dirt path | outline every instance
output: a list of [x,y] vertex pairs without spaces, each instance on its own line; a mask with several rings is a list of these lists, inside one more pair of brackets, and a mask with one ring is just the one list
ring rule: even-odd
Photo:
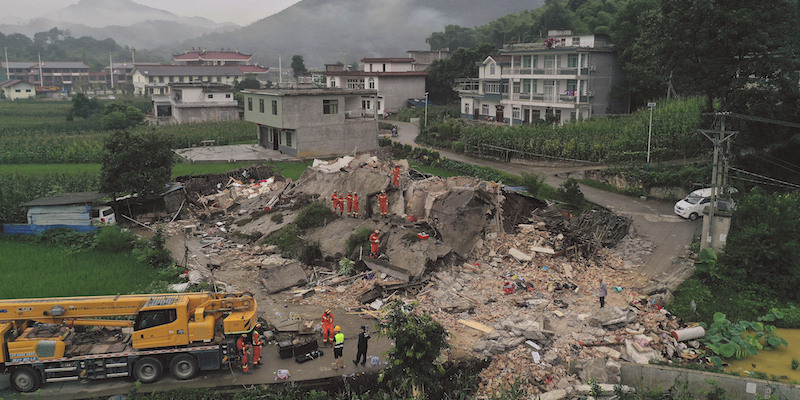
[[[616,212],[633,218],[632,234],[646,238],[654,244],[652,252],[643,258],[640,271],[655,281],[672,286],[686,278],[692,271],[692,264],[686,260],[688,247],[691,243],[694,235],[699,235],[701,221],[684,220],[673,213],[673,203],[649,199],[644,200],[605,191],[584,185],[579,185],[587,200]],[[446,150],[435,149],[444,156],[453,160],[492,168],[518,175],[524,172],[545,176],[545,183],[558,188],[569,176],[581,178],[584,170],[602,168],[597,166],[589,167],[544,167],[501,162],[473,157]],[[414,141],[420,129],[414,124],[398,122],[399,135],[396,140],[402,143],[417,146]]]

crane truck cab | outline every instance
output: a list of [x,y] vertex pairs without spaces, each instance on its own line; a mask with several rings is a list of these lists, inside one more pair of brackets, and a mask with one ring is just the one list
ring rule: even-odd
[[[11,373],[11,384],[18,392],[36,391],[42,383],[132,376],[143,383],[158,381],[166,368],[178,379],[190,379],[202,370],[216,370],[236,359],[235,338],[244,333],[252,332],[257,322],[255,298],[249,293],[208,293],[199,293],[99,296],[56,298],[0,300],[0,373]],[[99,326],[115,330],[111,336],[98,340],[92,329]]]

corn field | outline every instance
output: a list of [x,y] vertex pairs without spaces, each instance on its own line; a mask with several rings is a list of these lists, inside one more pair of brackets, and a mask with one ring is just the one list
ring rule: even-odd
[[[104,138],[111,133],[100,128],[99,117],[93,117],[86,120],[77,118],[73,121],[66,121],[66,115],[72,104],[67,101],[15,101],[13,102],[0,102],[0,121],[4,121],[0,127],[0,164],[96,163],[101,163],[104,151]],[[172,125],[142,126],[137,130],[154,129],[161,134],[169,137],[171,147],[178,148],[201,146],[201,141],[212,139],[219,145],[245,142],[256,143],[256,132],[253,124],[243,121],[233,122],[212,122]]]
[[[538,124],[515,126],[485,125],[463,125],[458,144],[466,152],[486,155],[507,157],[509,150],[516,157],[529,157],[542,156],[598,162],[644,160],[647,147],[650,112],[646,108],[628,116],[610,117],[579,121],[558,126]],[[702,99],[692,98],[660,103],[653,113],[651,156],[655,159],[664,159],[695,156],[703,143],[701,136],[697,134],[701,117]]]

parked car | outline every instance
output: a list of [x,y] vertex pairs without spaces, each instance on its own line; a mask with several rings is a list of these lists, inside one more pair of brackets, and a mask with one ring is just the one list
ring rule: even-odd
[[[711,204],[710,203],[713,188],[706,188],[693,191],[685,198],[677,202],[674,208],[674,212],[681,217],[694,221],[703,213],[705,207]],[[717,209],[724,211],[731,211],[735,206],[733,200],[728,198],[721,198],[719,192],[717,200]],[[733,194],[737,192],[735,188],[731,188],[729,193]]]
[[91,223],[93,225],[108,225],[115,224],[116,220],[114,211],[111,207],[107,206],[96,206],[91,209],[90,213]]

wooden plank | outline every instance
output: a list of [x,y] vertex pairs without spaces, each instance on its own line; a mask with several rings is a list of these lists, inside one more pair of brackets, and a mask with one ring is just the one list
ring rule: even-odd
[[457,322],[461,323],[461,324],[480,331],[488,334],[495,330],[495,329],[484,324],[480,323],[476,321],[470,320],[459,319]]

